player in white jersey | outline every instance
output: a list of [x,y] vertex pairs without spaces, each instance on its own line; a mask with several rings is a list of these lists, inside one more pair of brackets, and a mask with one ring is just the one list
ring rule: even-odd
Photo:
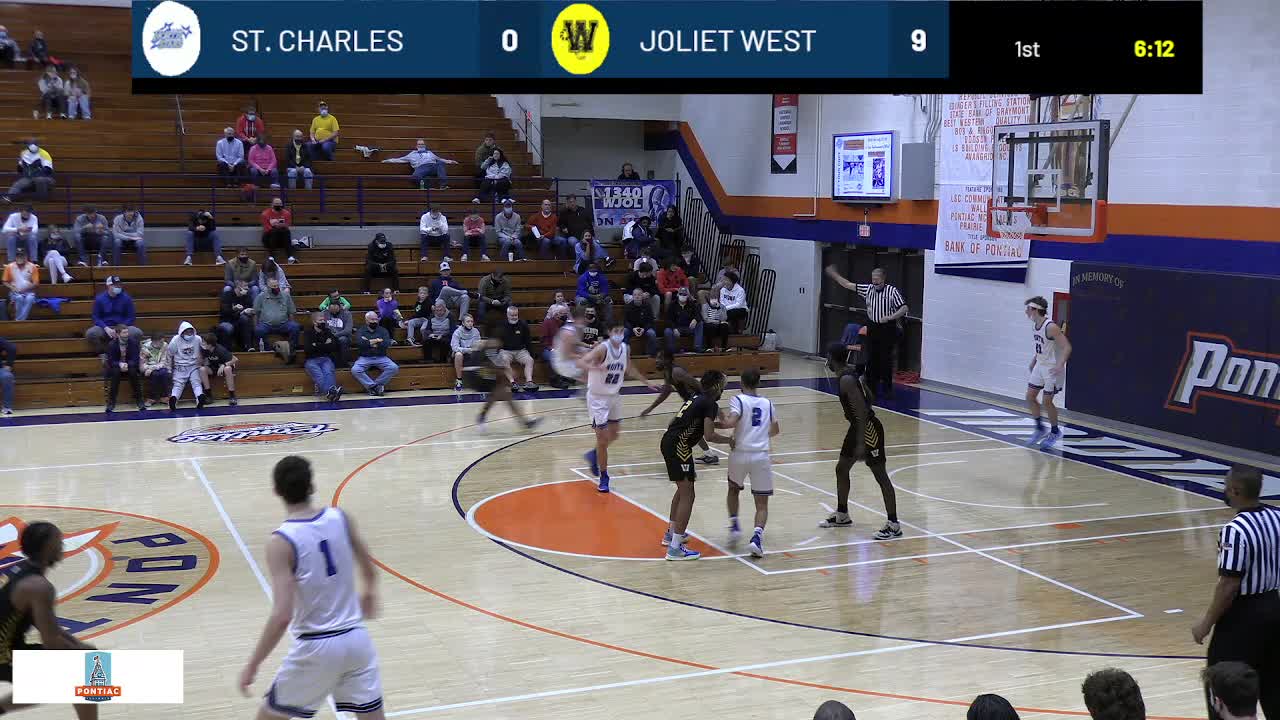
[[757,369],[749,368],[741,374],[741,393],[731,398],[724,420],[716,424],[717,428],[734,430],[728,462],[728,481],[727,502],[730,543],[736,543],[741,533],[738,520],[739,496],[749,477],[755,505],[754,528],[749,544],[751,555],[758,558],[763,556],[763,535],[768,515],[768,502],[773,493],[773,475],[770,454],[772,437],[780,433],[780,426],[771,401],[758,394],[760,375]]
[[598,491],[609,492],[608,458],[608,448],[618,437],[622,415],[620,391],[625,377],[643,381],[650,389],[657,390],[656,386],[629,364],[629,348],[625,338],[625,326],[619,322],[610,325],[608,341],[599,343],[580,358],[579,364],[587,373],[587,389],[586,393],[587,409],[596,438],[596,446],[584,455],[593,474],[599,477]]
[[[1058,424],[1058,412],[1053,400],[1054,396],[1062,387],[1065,376],[1065,365],[1072,349],[1070,343],[1060,328],[1047,317],[1048,303],[1045,298],[1036,295],[1025,302],[1025,315],[1032,321],[1035,352],[1029,367],[1029,377],[1026,398],[1030,413],[1035,420],[1036,430],[1029,443],[1033,445],[1040,444],[1044,447],[1050,447],[1062,438],[1062,432]],[[1044,398],[1043,404],[1051,426],[1047,431],[1040,416],[1041,404],[1037,399],[1042,393]]]
[[584,352],[585,346],[582,341],[582,327],[586,310],[580,305],[575,305],[571,311],[570,319],[555,333],[550,363],[555,373],[568,380],[576,382],[581,379],[584,371],[578,363]]
[[[302,457],[289,456],[277,463],[272,474],[276,494],[284,501],[287,519],[270,537],[266,551],[273,595],[272,610],[261,636],[238,681],[246,697],[262,662],[273,650],[288,628],[295,638],[257,714],[257,720],[313,717],[331,694],[338,712],[354,713],[370,720],[384,720],[380,675],[375,649],[362,621],[376,615],[376,571],[367,547],[347,513],[335,507],[317,507],[310,501],[314,490],[310,463]],[[365,589],[357,595],[355,576],[358,571]]]

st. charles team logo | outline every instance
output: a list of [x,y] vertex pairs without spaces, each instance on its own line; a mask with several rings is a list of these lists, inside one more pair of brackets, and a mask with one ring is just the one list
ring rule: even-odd
[[200,428],[190,429],[166,439],[171,442],[179,444],[268,444],[292,442],[314,438],[338,430],[336,426],[325,423],[279,422],[268,421],[264,422],[242,421],[233,423]]
[[143,25],[140,40],[145,59],[154,71],[162,76],[171,77],[179,76],[189,71],[197,62],[201,49],[201,33],[199,19],[191,8],[172,0],[165,0],[151,10]]
[[600,67],[607,57],[610,46],[610,34],[608,25],[602,13],[590,4],[576,3],[570,5],[560,12],[553,23],[551,42],[554,57],[562,68],[568,72],[577,75],[590,74]]
[[[143,515],[96,509],[50,506],[0,505],[0,588],[24,558],[18,540],[30,521],[49,521],[63,531],[64,557],[48,574],[58,592],[57,613],[60,625],[83,640],[96,637],[139,621],[170,608],[202,588],[215,573],[219,563],[219,552],[210,540],[190,528]],[[109,674],[109,658],[104,658],[104,670]]]

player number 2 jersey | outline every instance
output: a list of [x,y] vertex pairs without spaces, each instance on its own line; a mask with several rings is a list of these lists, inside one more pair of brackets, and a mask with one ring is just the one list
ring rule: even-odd
[[606,341],[605,361],[601,367],[591,369],[588,376],[587,393],[597,395],[615,395],[619,393],[625,376],[628,362],[629,348],[625,341],[616,347],[612,342]]
[[346,630],[359,625],[363,618],[355,585],[355,561],[344,514],[338,508],[326,507],[311,519],[286,520],[275,532],[290,542],[294,549],[297,592],[290,628],[295,636]]
[[730,399],[730,412],[739,415],[734,432],[734,452],[766,452],[770,450],[770,430],[774,419],[772,402],[763,397],[740,394]]
[[1033,337],[1035,346],[1036,364],[1047,369],[1056,366],[1056,343],[1047,335],[1047,331],[1052,322],[1046,318],[1042,324],[1033,330]]

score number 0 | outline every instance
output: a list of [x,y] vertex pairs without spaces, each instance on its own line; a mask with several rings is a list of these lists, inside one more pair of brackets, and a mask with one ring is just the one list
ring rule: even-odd
[[501,46],[504,51],[509,53],[514,52],[518,49],[519,43],[519,37],[516,30],[510,28],[503,30],[501,36]]

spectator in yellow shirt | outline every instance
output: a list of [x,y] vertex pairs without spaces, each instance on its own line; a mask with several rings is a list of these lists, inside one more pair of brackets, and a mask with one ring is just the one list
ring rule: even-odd
[[318,107],[319,114],[313,119],[310,128],[310,138],[314,154],[321,159],[332,160],[341,135],[339,121],[330,114],[327,103],[321,101]]

